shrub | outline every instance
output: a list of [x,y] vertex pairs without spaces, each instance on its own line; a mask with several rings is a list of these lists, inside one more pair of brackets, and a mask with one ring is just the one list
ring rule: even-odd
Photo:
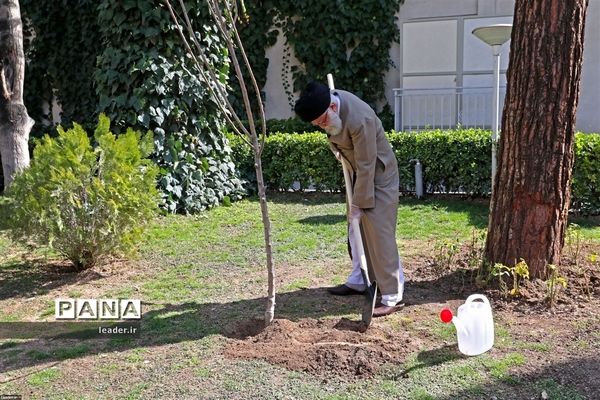
[[438,130],[413,133],[393,132],[387,135],[397,157],[402,190],[414,190],[414,164],[410,161],[418,158],[423,166],[424,189],[429,193],[436,192],[448,193],[455,192],[463,192],[477,197],[489,193],[491,186],[491,136],[489,131],[478,129],[466,129],[464,130],[450,130],[446,131]]
[[572,187],[572,198],[571,207],[585,214],[600,214],[600,134],[593,134],[577,133],[575,140],[575,159],[573,168]]
[[295,181],[299,185],[298,190],[303,191],[312,185],[318,190],[338,190],[343,188],[343,176],[338,163],[328,146],[326,136],[322,133],[307,133],[300,135],[276,134],[269,136],[268,143],[262,154],[265,181],[269,188],[276,190],[287,190]]
[[[491,179],[491,136],[489,131],[478,129],[444,131],[438,130],[415,133],[391,132],[387,135],[397,157],[400,176],[400,191],[413,191],[415,187],[413,159],[419,159],[423,167],[424,187],[427,192],[438,192],[445,193],[458,192],[476,196],[489,195]],[[262,157],[265,180],[270,190],[288,190],[295,181],[297,190],[304,190],[311,186],[317,190],[340,190],[343,186],[342,171],[329,149],[325,134],[318,132],[299,134],[276,133],[268,136]],[[586,214],[600,213],[600,135],[577,133],[576,140],[572,187],[572,204],[574,209]],[[255,179],[252,155],[246,144],[239,138],[231,138],[232,156],[243,178],[255,185]]]
[[293,133],[312,132],[317,128],[309,122],[302,121],[298,118],[290,118],[288,119],[270,119],[266,121],[267,134],[282,133],[287,133],[285,132]]
[[[489,132],[481,130],[439,131],[416,133],[400,133],[392,132],[387,135],[397,157],[400,175],[401,190],[414,191],[414,165],[411,160],[417,158],[422,162],[424,170],[425,188],[429,191],[461,191],[476,195],[486,194],[489,190],[491,142]],[[330,150],[325,134],[318,132],[313,132],[300,135],[279,133],[268,136],[262,156],[265,181],[271,190],[286,190],[295,182],[299,183],[299,190],[303,190],[312,185],[317,190],[339,190],[344,187],[342,171]],[[244,150],[245,144],[240,139],[230,138],[233,152],[233,157],[243,178],[254,183],[253,162],[249,151]]]
[[[317,132],[300,134],[292,134],[276,133],[267,137],[266,144],[261,156],[265,183],[270,190],[288,190],[296,181],[296,190],[303,191],[312,186],[318,190],[341,190],[343,186],[343,178],[342,171],[328,146],[325,134]],[[229,138],[232,149],[232,157],[235,161],[242,178],[246,183],[247,190],[252,193],[256,185],[256,179],[253,155],[248,145],[240,138],[230,134]]]
[[152,217],[157,208],[158,195],[156,187],[157,168],[147,158],[153,149],[153,138],[149,131],[145,136],[130,129],[126,133],[116,137],[109,130],[111,121],[101,114],[94,136],[98,146],[93,148],[85,130],[78,124],[66,131],[59,127],[57,139],[46,135],[35,147],[30,167],[17,176],[7,192],[9,204],[9,228],[13,239],[36,245],[48,245],[63,255],[72,262],[78,271],[94,266],[103,256],[130,253],[140,236],[144,223]]

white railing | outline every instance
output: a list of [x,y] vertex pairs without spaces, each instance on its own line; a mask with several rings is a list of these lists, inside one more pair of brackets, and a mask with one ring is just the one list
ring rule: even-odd
[[[492,107],[492,87],[455,87],[447,88],[394,89],[394,126],[396,131],[415,131],[427,129],[453,129],[458,127],[469,128],[480,128],[491,129],[493,116]],[[499,111],[502,112],[505,94],[505,87],[500,87]]]

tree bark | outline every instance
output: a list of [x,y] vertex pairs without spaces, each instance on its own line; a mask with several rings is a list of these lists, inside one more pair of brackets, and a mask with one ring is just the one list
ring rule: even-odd
[[528,263],[531,277],[546,278],[548,264],[559,264],[569,209],[576,113],[579,91],[587,0],[516,0],[507,82],[507,91],[503,113],[497,172],[493,192],[485,254],[488,262],[512,266],[522,258]]
[[14,174],[28,167],[30,160],[28,146],[29,133],[34,123],[33,119],[30,118],[23,102],[23,93],[25,62],[23,47],[23,36],[20,9],[18,0],[0,0],[0,120],[0,155],[2,162],[5,189],[9,186],[13,179]]

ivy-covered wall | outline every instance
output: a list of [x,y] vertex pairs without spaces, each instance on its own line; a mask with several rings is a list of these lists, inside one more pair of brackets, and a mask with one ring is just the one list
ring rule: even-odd
[[[262,0],[246,3],[251,22],[241,28],[241,35],[260,82],[265,82],[267,69],[264,61],[266,48],[275,44],[278,29],[285,37],[287,50],[283,62],[284,74],[289,71],[293,77],[291,82],[284,76],[284,88],[291,107],[295,99],[294,93],[300,90],[313,78],[326,82],[326,73],[334,73],[337,86],[352,91],[375,108],[377,102],[384,99],[384,75],[392,64],[390,49],[393,43],[399,41],[399,32],[396,15],[403,0],[359,0],[347,1],[309,0],[298,2],[292,2],[285,0]],[[302,65],[292,65],[292,53]]]
[[[219,108],[212,99],[207,88],[209,83],[201,80],[186,53],[168,12],[156,3],[143,1],[103,0],[98,7],[98,20],[104,43],[103,50],[98,58],[94,78],[99,96],[98,109],[106,113],[116,125],[150,129],[155,133],[156,159],[161,171],[160,185],[168,211],[195,212],[242,195],[241,181],[236,176],[235,166],[231,160],[228,142],[223,134],[223,117]],[[220,40],[203,1],[188,1],[186,7],[191,18],[202,33],[202,42],[219,70],[228,71],[227,50]]]
[[[206,84],[188,72],[193,70],[169,15],[160,2],[130,0],[26,1],[23,8],[36,37],[28,45],[29,73],[34,77],[26,85],[31,107],[37,110],[40,121],[43,117],[41,102],[50,100],[53,87],[63,109],[63,121],[92,121],[99,112],[107,113],[117,130],[127,127],[154,132],[156,150],[153,158],[160,168],[159,184],[163,195],[163,207],[170,212],[195,212],[242,196],[243,188],[230,155],[231,150],[223,133],[223,115],[207,93]],[[218,67],[226,73],[228,69],[227,53],[216,32],[216,27],[209,23],[208,11],[201,0],[187,1],[187,8],[203,33],[203,40]],[[71,10],[82,19],[73,18]],[[40,131],[51,129],[40,127]]]
[[98,4],[98,0],[20,0],[25,38],[24,44],[27,61],[25,80],[25,102],[29,113],[36,122],[32,132],[32,137],[41,137],[57,121],[53,121],[50,109],[43,106],[52,104],[53,96],[60,99],[60,105],[62,109],[61,121],[65,126],[75,121],[93,130],[97,120],[97,98],[93,76],[97,57],[102,47],[102,38],[98,25],[96,8]]
[[[241,196],[242,188],[231,159],[230,150],[223,133],[222,115],[205,91],[206,84],[187,72],[193,68],[186,59],[170,18],[161,1],[115,0],[22,0],[22,11],[30,40],[26,44],[28,62],[25,88],[27,105],[37,122],[33,137],[51,131],[53,122],[42,106],[57,98],[62,109],[61,122],[68,125],[73,120],[92,127],[99,111],[106,113],[117,128],[151,129],[157,142],[154,159],[160,167],[160,184],[166,209],[170,211],[194,212]],[[278,29],[284,33],[290,49],[303,66],[284,65],[292,72],[293,81],[284,83],[290,105],[295,101],[293,94],[313,78],[325,81],[326,72],[334,73],[337,86],[353,91],[372,105],[383,98],[384,75],[390,64],[389,48],[399,35],[395,19],[401,0],[357,0],[351,1],[307,0],[299,3],[282,0],[258,0],[246,3],[247,15],[240,22],[240,32],[259,85],[264,87],[268,63],[264,51],[275,43]],[[227,73],[226,52],[207,16],[204,0],[187,0],[186,4],[216,63]],[[239,104],[237,84],[230,78],[230,97]]]
[[390,50],[392,43],[399,40],[399,31],[395,16],[399,9],[401,0],[369,0],[335,1],[312,0],[297,2],[279,0],[278,8],[282,28],[288,43],[293,49],[295,55],[303,65],[299,67],[291,66],[294,82],[293,90],[301,90],[310,79],[318,79],[326,83],[326,75],[329,71],[334,74],[337,86],[351,91],[374,107],[377,101],[384,99],[384,75],[391,65]]

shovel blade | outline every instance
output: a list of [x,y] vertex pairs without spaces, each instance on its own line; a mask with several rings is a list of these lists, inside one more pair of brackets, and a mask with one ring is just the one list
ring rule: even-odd
[[370,326],[375,306],[376,300],[377,286],[376,282],[372,282],[370,286],[365,290],[365,298],[362,310],[362,321],[366,327]]

